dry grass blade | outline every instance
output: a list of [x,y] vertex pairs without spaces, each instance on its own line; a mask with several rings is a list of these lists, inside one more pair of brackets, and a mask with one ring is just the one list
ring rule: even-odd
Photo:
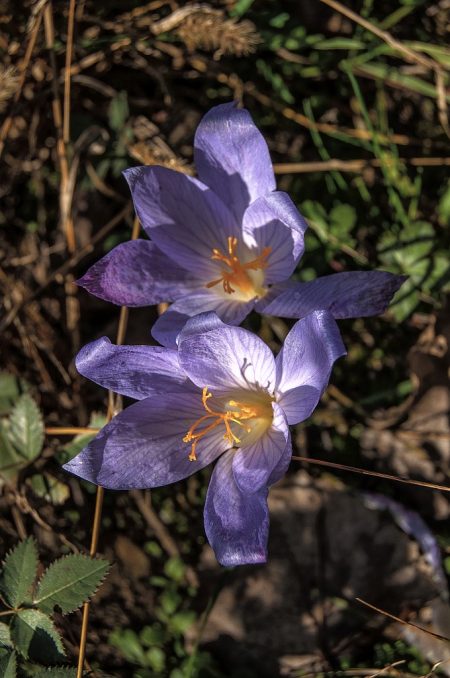
[[365,606],[379,613],[386,617],[403,625],[410,626],[439,640],[446,642],[450,642],[450,639],[446,637],[431,631],[411,622],[406,621],[388,612],[377,607],[358,597],[355,600]]

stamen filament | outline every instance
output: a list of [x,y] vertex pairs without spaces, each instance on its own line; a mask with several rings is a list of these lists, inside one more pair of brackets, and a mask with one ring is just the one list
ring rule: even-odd
[[[187,443],[192,442],[189,460],[194,461],[197,459],[196,448],[199,441],[207,434],[223,423],[225,427],[224,439],[228,441],[232,445],[234,443],[238,444],[242,441],[233,433],[230,423],[234,423],[244,428],[248,434],[251,429],[241,422],[257,416],[255,409],[233,400],[227,402],[232,407],[238,407],[238,410],[228,410],[224,412],[219,412],[212,409],[207,402],[212,396],[207,387],[204,387],[202,391],[202,403],[207,413],[195,421],[183,438],[183,442]],[[198,429],[204,422],[211,418],[215,418],[209,425],[199,430]]]
[[223,262],[230,270],[222,269],[222,276],[206,284],[206,288],[211,288],[222,282],[224,291],[228,294],[234,294],[237,286],[244,294],[256,296],[261,292],[256,288],[254,283],[246,271],[253,270],[251,271],[264,270],[267,266],[267,259],[273,249],[270,247],[265,247],[259,256],[250,261],[242,263],[236,253],[238,242],[237,237],[229,236],[227,239],[227,244],[228,254],[224,254],[217,248],[213,248],[211,259]]

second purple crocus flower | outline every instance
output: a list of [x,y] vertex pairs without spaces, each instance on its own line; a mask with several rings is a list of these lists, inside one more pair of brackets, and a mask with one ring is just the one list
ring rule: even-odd
[[267,501],[268,488],[285,474],[292,454],[289,426],[301,422],[311,415],[328,383],[334,361],[345,353],[337,325],[329,311],[317,311],[297,322],[287,336],[282,349],[276,358],[262,340],[245,329],[226,325],[213,313],[205,313],[189,320],[180,334],[177,350],[152,346],[114,346],[105,338],[93,342],[82,349],[75,361],[79,372],[102,386],[139,401],[116,416],[81,453],[65,465],[65,469],[82,478],[111,489],[151,488],[177,482],[218,459],[209,484],[204,513],[206,534],[219,562],[224,565],[266,562],[269,524]]
[[211,109],[200,122],[195,135],[194,148],[198,179],[158,166],[135,167],[124,172],[131,190],[136,212],[151,241],[138,240],[121,244],[89,269],[78,283],[97,297],[125,306],[144,306],[167,301],[174,302],[153,326],[152,334],[162,345],[174,347],[178,335],[187,319],[201,312],[214,311],[226,323],[239,325],[252,309],[273,315],[298,319],[317,309],[328,309],[337,318],[368,316],[382,313],[405,278],[381,271],[339,273],[304,283],[287,282],[303,253],[306,223],[287,194],[277,190],[270,155],[265,141],[246,110],[238,110],[234,104],[222,104]]

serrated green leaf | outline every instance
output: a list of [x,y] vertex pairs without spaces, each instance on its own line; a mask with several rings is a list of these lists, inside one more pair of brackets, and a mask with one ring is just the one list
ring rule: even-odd
[[10,630],[9,626],[1,621],[0,626],[0,647],[7,648],[13,648],[12,644]]
[[33,678],[76,678],[77,672],[76,668],[66,667],[52,667],[50,668],[43,668],[34,673],[33,674]]
[[40,453],[43,447],[44,435],[44,427],[42,417],[39,409],[37,405],[30,395],[24,393],[18,401],[13,409],[9,419],[10,428],[8,432],[11,443],[27,462],[35,459]]
[[14,643],[16,650],[26,658],[39,662],[51,663],[64,660],[65,652],[61,638],[52,621],[48,616],[39,610],[31,609],[21,610],[15,617],[11,625],[11,637]]
[[110,565],[108,561],[101,559],[95,559],[79,554],[72,554],[59,559],[49,566],[40,581],[34,602],[43,612],[52,613],[56,605],[60,608],[63,614],[76,610],[94,594],[108,570]]
[[0,676],[3,678],[16,678],[17,672],[16,674],[17,666],[16,654],[17,653],[13,652],[0,658]]
[[14,403],[20,397],[20,391],[19,380],[13,375],[6,372],[0,372],[0,415],[9,412]]
[[8,605],[14,608],[18,607],[23,603],[33,584],[37,576],[38,556],[35,540],[30,537],[16,546],[6,557],[0,579],[0,593],[2,597]]
[[24,465],[23,457],[14,449],[8,437],[7,431],[5,428],[5,423],[0,420],[0,475],[6,480],[11,482],[16,478],[20,470]]

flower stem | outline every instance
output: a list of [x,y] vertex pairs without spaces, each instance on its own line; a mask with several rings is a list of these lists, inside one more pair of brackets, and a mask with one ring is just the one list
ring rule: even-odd
[[[100,533],[103,502],[104,496],[104,487],[97,486],[94,516],[92,526],[92,532],[90,550],[90,556],[93,557],[96,555]],[[80,639],[77,674],[76,678],[82,678],[85,658],[89,616],[90,603],[86,602],[83,607],[82,623]],[[125,338],[126,331],[129,313],[128,308],[123,306],[120,312],[116,341],[117,345],[122,344]],[[111,420],[117,413],[118,409],[118,404],[114,402],[113,392],[109,391],[108,396],[108,400],[107,421]],[[131,240],[137,239],[140,231],[140,224],[138,218],[135,217],[131,236]]]

